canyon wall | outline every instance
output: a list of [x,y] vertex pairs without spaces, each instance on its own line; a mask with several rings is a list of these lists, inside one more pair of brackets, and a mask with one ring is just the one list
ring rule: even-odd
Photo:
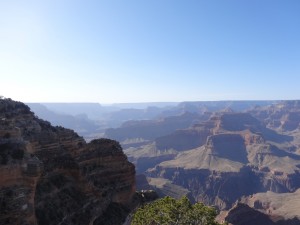
[[[129,211],[135,191],[135,172],[134,165],[129,163],[119,144],[115,141],[104,139],[95,140],[88,144],[73,131],[59,127],[54,127],[49,123],[38,118],[30,111],[29,107],[22,103],[13,101],[9,99],[0,99],[0,211],[0,224],[37,224],[41,225],[74,224],[92,224],[96,225],[103,224],[121,224]],[[115,215],[115,216],[104,217],[106,215]]]

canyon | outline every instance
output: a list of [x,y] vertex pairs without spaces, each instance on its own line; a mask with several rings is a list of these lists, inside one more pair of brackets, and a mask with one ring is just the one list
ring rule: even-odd
[[[60,127],[53,127],[48,123],[39,119],[26,109],[21,110],[24,115],[20,117],[22,122],[16,122],[18,117],[11,121],[4,115],[1,123],[12,124],[9,129],[5,125],[1,134],[4,140],[18,140],[17,143],[3,142],[5,148],[18,149],[9,152],[9,157],[0,159],[14,169],[16,176],[22,177],[24,190],[34,189],[36,193],[26,192],[28,206],[24,212],[34,211],[36,217],[29,213],[26,218],[33,218],[41,224],[43,212],[49,210],[57,221],[70,221],[80,215],[87,215],[93,224],[109,224],[110,218],[120,218],[110,224],[118,224],[129,212],[137,198],[133,190],[153,189],[161,196],[169,195],[176,198],[186,195],[193,202],[200,201],[219,209],[219,222],[226,221],[233,225],[262,224],[300,225],[299,197],[300,179],[300,101],[222,101],[220,102],[186,102],[160,107],[147,105],[143,108],[117,110],[106,115],[106,118],[120,118],[116,123],[103,120],[95,122],[95,118],[72,115],[78,118],[84,118],[94,127],[89,131],[84,127],[86,123],[80,123],[75,129],[88,131],[83,139],[71,130]],[[36,176],[29,176],[24,172],[26,162],[35,162]],[[19,194],[18,187],[13,194],[7,191],[13,188],[7,186],[1,191],[3,200]],[[70,205],[76,206],[76,214],[71,214]],[[3,173],[3,179],[9,180],[13,177]],[[56,199],[52,205],[46,204],[50,198]],[[43,196],[40,190],[46,190],[51,194]],[[61,206],[60,199],[71,203]],[[54,209],[58,207],[63,207],[58,214]],[[92,135],[102,139],[91,140]],[[101,203],[96,201],[100,197]],[[21,158],[22,152],[26,153]],[[80,206],[85,205],[84,210]],[[136,180],[134,169],[135,164]],[[71,193],[76,193],[74,197]]]
[[[257,208],[245,200],[257,195],[257,199],[262,198],[260,204],[270,205],[275,204],[277,195],[284,194],[292,196],[299,200],[297,191],[300,187],[300,157],[299,153],[300,147],[299,137],[300,131],[300,110],[298,101],[281,101],[269,105],[257,106],[241,111],[235,111],[229,108],[213,111],[200,110],[195,107],[198,111],[198,118],[185,128],[180,128],[166,134],[150,139],[138,146],[126,144],[124,150],[128,157],[136,166],[137,172],[145,174],[148,179],[148,183],[154,187],[158,193],[170,195],[177,197],[187,194],[191,200],[197,202],[203,202],[208,205],[212,205],[220,210],[220,215],[228,214],[219,221],[226,221],[233,224],[300,224],[300,206],[297,202],[294,207],[293,216],[288,216],[290,209],[287,202],[280,210],[266,208]],[[274,193],[266,203],[260,193]],[[137,139],[141,136],[137,135],[129,138]],[[134,131],[138,134],[141,128],[139,128]],[[180,115],[185,117],[186,112]],[[145,122],[141,121],[140,125]],[[143,129],[147,129],[146,125]]]

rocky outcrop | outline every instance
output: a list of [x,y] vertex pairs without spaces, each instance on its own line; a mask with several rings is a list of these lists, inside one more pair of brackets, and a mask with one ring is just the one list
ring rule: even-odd
[[164,161],[167,161],[172,159],[176,156],[173,154],[166,154],[168,155],[164,155],[149,157],[140,157],[136,159],[132,159],[135,161],[133,161],[137,168],[136,172],[139,173],[143,173],[148,170],[146,169],[152,168],[156,165]]
[[105,133],[106,137],[114,139],[123,142],[127,140],[134,139],[153,140],[158,137],[171,133],[178,129],[186,128],[204,119],[206,117],[203,115],[201,116],[197,114],[193,113],[183,113],[182,115],[174,116],[156,120],[150,120],[130,121],[126,122],[119,128],[115,128],[107,129]]
[[213,149],[212,150],[212,154],[219,156],[217,157],[228,159],[233,161],[240,162],[245,164],[248,162],[245,141],[241,135],[237,134],[216,134],[218,135],[213,135],[208,137],[207,144],[206,143],[207,148]]
[[174,149],[178,151],[181,151],[195,148],[205,144],[208,136],[213,134],[213,128],[216,127],[217,122],[218,118],[213,116],[208,121],[197,124],[194,125],[189,128],[178,130],[170,134],[156,138],[155,141],[157,148],[162,150],[169,149]]
[[111,195],[112,202],[119,203],[125,205],[129,203],[132,197],[135,192],[135,172],[134,165],[128,162],[126,156],[123,152],[121,147],[118,142],[105,139],[100,139],[98,140],[94,140],[81,150],[79,154],[76,158],[80,168],[81,174],[83,174],[86,180],[96,188],[97,192],[103,196],[107,196]]
[[249,111],[252,115],[259,119],[263,122],[269,127],[273,129],[276,129],[280,131],[292,131],[298,129],[300,125],[300,101],[298,100],[292,100],[288,101],[283,101],[279,102],[276,104],[268,105],[270,106],[257,107]]
[[281,124],[280,128],[283,130],[290,131],[292,131],[296,129],[300,128],[300,110],[296,112],[290,112],[281,117]]
[[207,140],[208,136],[225,133],[236,133],[241,134],[247,138],[247,141],[257,141],[262,142],[266,140],[275,141],[289,141],[292,139],[287,136],[278,134],[274,131],[265,127],[261,122],[252,116],[248,113],[239,113],[224,112],[220,113],[215,113],[209,120],[195,125],[189,128],[185,129],[178,130],[168,135],[159,137],[155,139],[156,145],[158,149],[174,149],[180,151],[187,150],[199,147],[205,144]]
[[208,205],[214,205],[221,209],[230,208],[232,203],[233,203],[240,197],[246,194],[250,194],[257,190],[259,182],[259,178],[247,168],[240,172],[223,172],[211,171],[208,169],[192,169],[170,168],[163,167],[157,166],[154,171],[149,171],[148,175],[152,177],[161,177],[169,180],[173,183],[189,190],[196,201],[203,202]]
[[[0,99],[0,106],[0,216],[0,224],[37,224],[41,225],[74,224],[120,224],[125,219],[135,192],[135,172],[133,164],[129,163],[120,146],[117,142],[106,139],[95,140],[88,144],[73,131],[59,127],[54,127],[49,123],[39,119],[31,113],[29,107],[22,103],[13,101],[9,99]],[[114,215],[114,211],[116,215],[112,219],[117,219],[118,223],[111,222],[105,215]],[[106,223],[102,223],[105,216]]]
[[262,129],[262,124],[255,118],[249,114],[247,113],[225,113],[220,116],[219,123],[219,127],[224,130],[231,131],[240,131],[249,129],[250,130],[254,132],[259,130]]
[[[300,156],[280,148],[283,142],[292,138],[279,134],[274,131],[267,128],[260,122],[249,114],[245,113],[221,113],[217,114],[208,121],[193,127],[189,129],[199,129],[206,130],[209,135],[205,136],[206,140],[205,144],[194,149],[182,151],[172,160],[162,162],[153,168],[147,171],[147,175],[151,177],[168,179],[174,184],[179,185],[190,191],[195,200],[204,202],[209,205],[215,205],[220,209],[227,209],[231,208],[235,201],[245,195],[250,195],[259,192],[273,191],[278,193],[287,192],[292,192],[300,187],[300,170],[299,166],[300,162]],[[204,139],[199,133],[198,140]]]
[[[255,208],[243,203],[237,203],[227,212],[222,214],[225,214],[221,216],[218,217],[221,222],[225,221],[229,223],[231,225],[254,225],[252,224],[259,225],[298,225],[300,224],[300,220],[298,216],[300,214],[298,214],[291,218],[287,218],[286,216],[287,210],[285,210],[285,213],[280,215],[281,214],[272,214],[264,211],[260,209]],[[255,204],[259,207],[257,208],[261,208],[261,203],[256,201]],[[298,207],[294,205],[289,207],[293,208]]]
[[225,221],[228,222],[233,225],[254,225],[252,224],[259,225],[275,225],[275,223],[266,215],[252,208],[247,205],[239,203],[240,204],[235,205],[229,212],[225,218]]
[[239,202],[246,205],[251,208],[265,214],[270,218],[277,224],[300,224],[300,205],[299,201],[300,197],[300,188],[296,191],[291,193],[277,193],[269,191],[262,193],[257,193],[253,195],[242,198]]
[[192,149],[200,146],[204,144],[205,144],[206,140],[209,135],[211,135],[211,130],[196,125],[191,128],[184,129],[182,130],[178,130],[173,133],[163,136],[159,137],[155,139],[155,143],[158,149],[165,150],[170,149],[174,149],[178,151],[180,151]]

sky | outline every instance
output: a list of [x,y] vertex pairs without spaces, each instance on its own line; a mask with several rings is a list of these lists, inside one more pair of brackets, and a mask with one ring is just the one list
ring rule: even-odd
[[88,102],[111,103],[138,102],[165,102],[231,100],[267,100],[300,99],[300,0],[125,0],[35,0],[0,0],[0,95],[5,97],[24,102]]

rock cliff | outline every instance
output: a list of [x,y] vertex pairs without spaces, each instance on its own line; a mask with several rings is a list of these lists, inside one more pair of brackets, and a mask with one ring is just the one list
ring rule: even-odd
[[[299,189],[292,193],[277,193],[269,191],[264,193],[257,193],[253,195],[242,198],[237,205],[243,204],[252,209],[257,211],[257,212],[265,214],[274,224],[291,225],[296,225],[300,224],[300,189]],[[235,213],[234,208],[229,210],[227,214],[233,216],[233,214],[236,219],[240,219],[240,215]],[[235,208],[239,208],[236,205]]]
[[87,144],[84,140],[71,130],[60,127],[54,127],[49,123],[39,119],[30,111],[29,107],[22,103],[13,101],[9,99],[0,99],[0,220],[0,224],[29,224],[49,225],[66,224],[92,224],[96,225],[103,224],[121,224],[128,212],[135,190],[135,172],[134,165],[128,162],[120,146],[117,142],[107,139],[95,140]]
[[[286,209],[282,210],[282,212],[278,214],[271,212],[274,206],[274,205],[270,207],[270,204],[266,206],[271,208],[267,211],[262,210],[262,207],[265,206],[266,202],[261,203],[260,201],[255,201],[256,207],[252,205],[252,207],[247,204],[243,203],[237,203],[227,212],[223,215],[219,215],[219,221],[225,221],[229,223],[229,225],[254,225],[252,224],[259,225],[300,225],[298,201],[295,205],[290,206]],[[292,215],[288,211],[288,209],[292,209],[293,212],[297,207],[296,214],[291,217],[286,215]]]
[[186,128],[199,121],[206,119],[206,115],[200,115],[193,113],[186,112],[180,115],[174,116],[153,120],[142,120],[138,121],[134,120],[123,123],[121,127],[115,128],[107,129],[105,133],[105,137],[112,138],[126,144],[126,141],[130,140],[139,139],[145,140],[152,141],[156,138],[173,132],[178,129]]
[[257,107],[249,111],[252,115],[264,122],[268,127],[279,130],[280,131],[292,131],[300,128],[300,101],[298,100],[291,100],[289,101],[282,101],[276,104],[268,105],[270,106],[265,106]]
[[226,221],[233,225],[254,225],[252,224],[259,225],[275,225],[275,223],[266,215],[244,204],[238,203],[231,209],[227,215],[226,214],[225,221]]
[[[287,192],[292,192],[300,187],[300,171],[299,167],[300,163],[300,156],[281,148],[284,142],[294,139],[290,136],[281,134],[265,127],[264,124],[247,113],[230,113],[218,113],[208,121],[192,127],[186,130],[177,131],[177,136],[181,132],[186,134],[180,137],[187,137],[191,130],[201,130],[197,136],[189,135],[190,140],[195,139],[199,141],[199,146],[189,150],[181,151],[174,159],[162,162],[146,172],[149,177],[169,179],[173,184],[179,185],[189,190],[196,201],[202,201],[209,205],[215,205],[220,209],[229,209],[240,198],[245,195],[250,195],[259,192],[273,191],[278,193]],[[176,147],[174,143],[168,142],[169,146]],[[179,143],[180,135],[175,140]],[[205,142],[202,146],[201,143],[205,138]]]

